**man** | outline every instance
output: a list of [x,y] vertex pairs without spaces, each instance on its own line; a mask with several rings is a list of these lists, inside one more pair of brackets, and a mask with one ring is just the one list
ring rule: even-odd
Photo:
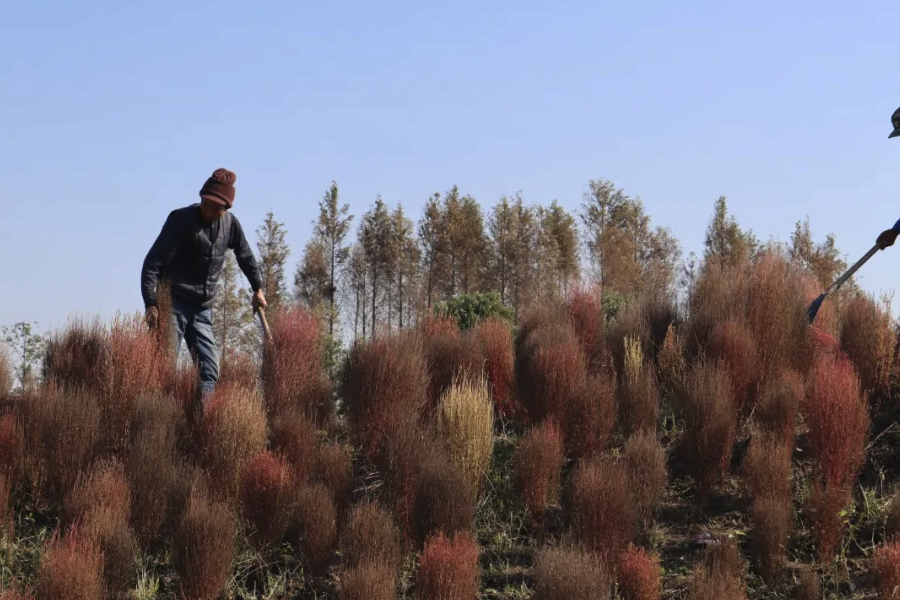
[[252,301],[254,308],[266,306],[259,267],[238,219],[229,211],[234,205],[236,174],[220,167],[207,179],[199,193],[201,201],[172,211],[144,260],[141,277],[141,291],[146,310],[146,321],[151,330],[158,325],[157,288],[160,279],[164,273],[170,283],[173,313],[177,334],[176,350],[185,340],[199,371],[202,411],[215,388],[219,374],[219,359],[212,327],[211,309],[224,262],[226,250],[232,250],[240,268],[249,281],[254,294]]
[[[895,243],[898,233],[900,233],[900,219],[895,223],[892,228],[884,231],[877,238],[876,242],[881,249],[891,246]],[[893,129],[888,139],[900,136],[900,107],[893,114],[891,118]]]

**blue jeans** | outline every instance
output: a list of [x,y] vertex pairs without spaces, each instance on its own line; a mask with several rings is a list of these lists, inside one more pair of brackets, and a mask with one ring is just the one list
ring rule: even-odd
[[211,309],[203,309],[185,302],[176,298],[172,298],[172,309],[177,333],[176,352],[180,349],[183,340],[185,341],[192,358],[198,368],[201,400],[201,409],[205,409],[208,400],[215,388],[219,375],[219,359],[213,330]]

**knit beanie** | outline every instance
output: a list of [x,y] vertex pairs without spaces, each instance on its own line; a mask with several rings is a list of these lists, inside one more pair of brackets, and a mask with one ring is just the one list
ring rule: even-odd
[[234,183],[236,179],[235,173],[224,168],[219,168],[214,171],[212,175],[206,180],[199,193],[201,198],[210,200],[225,205],[228,209],[233,206],[235,195]]

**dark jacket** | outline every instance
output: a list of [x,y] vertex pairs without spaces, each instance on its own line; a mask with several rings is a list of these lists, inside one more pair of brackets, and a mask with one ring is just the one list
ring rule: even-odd
[[233,250],[239,267],[249,281],[254,292],[263,287],[259,267],[239,221],[232,213],[227,212],[213,224],[205,223],[202,217],[199,202],[173,211],[168,216],[158,236],[147,254],[143,264],[141,278],[141,291],[145,307],[157,305],[157,288],[159,280],[164,276],[168,278],[173,296],[205,309],[212,306],[219,277],[223,268],[226,249]]

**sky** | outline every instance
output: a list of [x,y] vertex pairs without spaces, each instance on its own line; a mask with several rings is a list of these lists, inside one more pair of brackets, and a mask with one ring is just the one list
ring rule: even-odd
[[[0,2],[0,276],[3,282],[0,325],[36,321],[40,331],[62,327],[71,316],[102,317],[142,309],[139,280],[142,261],[170,210],[197,201],[199,188],[216,167],[227,167],[237,173],[235,213],[255,247],[255,231],[270,209],[288,230],[290,280],[317,213],[317,204],[334,179],[357,220],[378,196],[416,220],[427,197],[457,185],[487,209],[505,194],[576,210],[591,179],[606,179],[643,202],[653,224],[670,227],[686,252],[702,253],[703,236],[717,197],[724,195],[741,226],[764,238],[787,240],[797,221],[807,218],[817,242],[831,232],[851,265],[872,246],[878,233],[900,218],[900,139],[888,139],[891,113],[900,105],[896,33],[900,3],[887,1],[818,3],[634,2],[320,2],[65,2]],[[889,293],[900,284],[900,243],[874,256],[857,274],[864,289]]]

